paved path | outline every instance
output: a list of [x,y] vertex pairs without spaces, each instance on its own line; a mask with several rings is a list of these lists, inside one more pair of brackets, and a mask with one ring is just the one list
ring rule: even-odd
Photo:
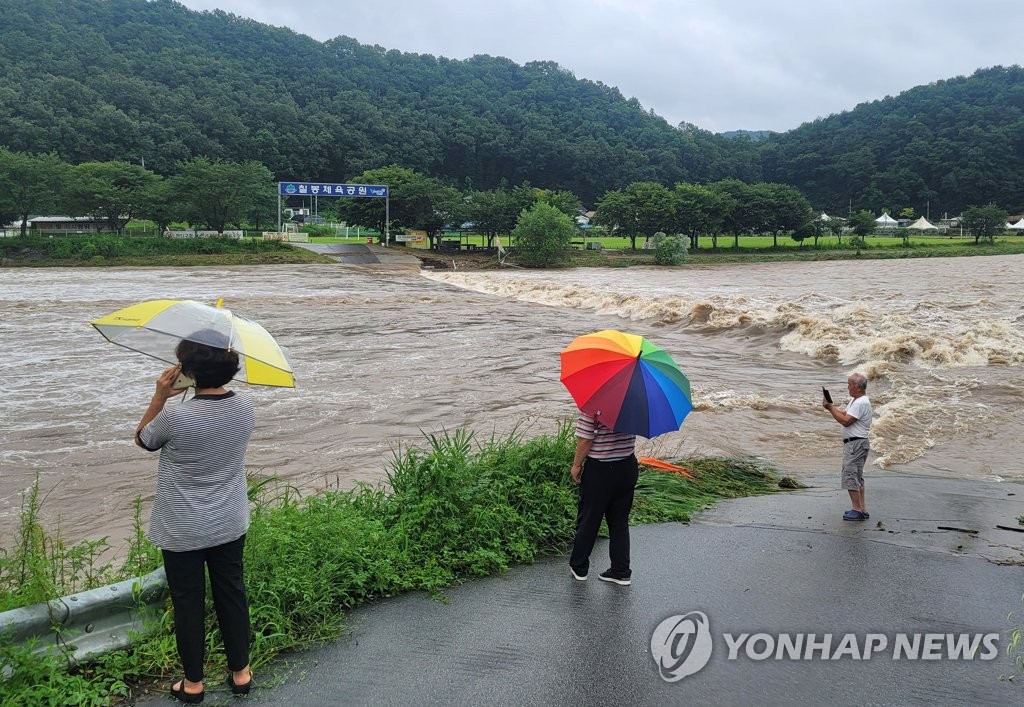
[[[1023,623],[1024,565],[992,562],[1022,561],[1024,534],[994,529],[996,524],[1013,526],[1024,511],[1024,486],[883,474],[868,479],[870,522],[842,522],[845,493],[832,490],[835,479],[819,479],[821,486],[796,493],[724,502],[691,525],[667,524],[633,529],[634,584],[624,588],[596,581],[608,552],[603,540],[595,547],[593,574],[587,582],[573,581],[563,558],[553,558],[451,589],[445,603],[417,594],[381,601],[351,613],[347,634],[330,645],[280,661],[261,671],[264,682],[272,672],[280,683],[255,690],[246,705],[594,704],[690,705],[695,704],[897,705],[1024,704],[1024,687],[998,679],[1014,669],[1005,652],[1008,630]],[[723,634],[796,633],[834,634],[833,651],[845,633],[856,633],[861,652],[866,633],[885,633],[890,646],[867,660],[752,660],[743,650],[731,661]],[[713,648],[707,667],[674,683],[663,681],[651,656],[651,634],[663,619],[697,610],[709,616]],[[985,634],[1001,633],[995,660],[892,660],[895,633]],[[231,704],[225,688],[211,684],[205,704]],[[939,531],[941,525],[980,532]],[[165,698],[151,698],[142,704],[165,704]]]
[[398,248],[386,248],[378,245],[333,243],[317,244],[295,242],[290,244],[328,256],[341,263],[349,265],[368,264],[381,264],[420,267],[420,260],[415,256],[409,254]]

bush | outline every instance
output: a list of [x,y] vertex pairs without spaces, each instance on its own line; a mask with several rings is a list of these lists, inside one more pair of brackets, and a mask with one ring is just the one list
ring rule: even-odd
[[653,239],[655,246],[655,251],[654,258],[656,263],[660,265],[677,265],[682,263],[685,259],[687,255],[687,239],[679,236],[668,236],[664,233],[660,232],[654,235]]
[[333,228],[323,225],[306,225],[300,228],[301,232],[307,233],[312,236],[333,237],[337,235],[337,234]]
[[538,202],[532,208],[521,213],[517,224],[511,235],[518,259],[524,266],[541,267],[563,265],[567,260],[572,239],[576,232],[575,225],[570,217],[545,202]]

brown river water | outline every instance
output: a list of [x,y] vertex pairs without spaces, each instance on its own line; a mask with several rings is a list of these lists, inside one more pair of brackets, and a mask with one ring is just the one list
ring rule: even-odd
[[559,381],[559,351],[578,334],[611,327],[644,335],[671,353],[692,381],[695,409],[679,431],[642,444],[642,451],[667,458],[690,454],[752,455],[771,461],[783,472],[798,475],[838,472],[840,429],[819,405],[822,384],[843,400],[847,373],[865,371],[875,412],[870,463],[875,473],[918,473],[1000,480],[1024,477],[1021,424],[1024,413],[1024,256],[757,264],[682,268],[582,269],[559,271],[438,272],[339,265],[181,268],[0,269],[0,548],[12,545],[21,495],[39,474],[45,521],[69,540],[108,536],[118,548],[130,530],[133,498],[151,501],[157,459],[133,445],[132,432],[150,397],[161,363],[107,343],[87,322],[140,300],[183,297],[212,303],[223,296],[225,306],[261,322],[288,351],[296,372],[297,390],[252,388],[259,418],[248,456],[249,469],[309,492],[383,479],[394,449],[424,442],[423,434],[467,426],[481,439],[517,429],[528,435],[550,433],[575,407]]

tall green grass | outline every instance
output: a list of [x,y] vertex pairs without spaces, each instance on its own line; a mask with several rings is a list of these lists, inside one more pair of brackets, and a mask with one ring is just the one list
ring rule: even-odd
[[[578,491],[567,475],[576,445],[570,424],[562,424],[554,434],[527,440],[517,434],[479,442],[465,430],[427,436],[424,447],[395,450],[385,485],[333,491],[305,497],[268,479],[251,483],[252,519],[246,543],[246,576],[253,630],[252,664],[258,668],[283,651],[298,649],[336,637],[344,628],[344,611],[358,604],[414,589],[437,594],[454,583],[502,571],[514,564],[531,562],[541,555],[565,553],[573,537]],[[156,631],[128,651],[119,651],[69,674],[57,661],[30,656],[21,648],[0,642],[0,663],[14,666],[10,679],[0,681],[0,704],[27,699],[44,704],[102,704],[109,694],[123,694],[139,684],[168,678],[179,671],[172,632],[173,620],[168,609]],[[686,521],[697,510],[719,499],[777,491],[777,482],[770,470],[746,460],[700,459],[682,461],[698,473],[696,480],[661,472],[643,472],[638,483],[633,522]],[[110,575],[81,568],[76,582],[55,582],[53,553],[62,546],[39,542],[38,513],[21,516],[31,533],[0,561],[0,603],[38,597],[61,586],[80,586]],[[156,565],[157,551],[143,538],[137,521],[127,560],[117,569],[144,570]],[[209,631],[207,676],[217,676],[226,671],[217,630]],[[23,592],[14,579],[32,582],[33,572],[16,568],[40,564],[39,582]],[[73,566],[56,561],[67,572]]]
[[330,258],[280,241],[265,241],[260,238],[242,240],[225,238],[175,239],[153,236],[119,236],[112,234],[92,234],[48,237],[33,235],[23,238],[0,238],[0,264],[7,266],[42,267],[53,266],[172,266],[243,265],[297,263],[334,263]]
[[137,498],[133,505],[133,530],[125,557],[119,563],[111,559],[113,550],[106,537],[69,544],[65,540],[60,526],[48,531],[42,524],[40,513],[44,499],[40,497],[39,475],[23,496],[13,547],[0,548],[0,611],[45,602],[51,599],[106,585],[148,573],[160,566],[159,550],[149,543],[143,532],[141,500]]

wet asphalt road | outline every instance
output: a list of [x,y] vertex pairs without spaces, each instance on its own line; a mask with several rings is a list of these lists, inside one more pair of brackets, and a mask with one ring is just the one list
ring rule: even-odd
[[[258,687],[245,705],[574,704],[836,704],[1010,705],[1024,703],[1024,686],[999,680],[1015,670],[1006,653],[1009,631],[1024,619],[1008,620],[1008,613],[1023,610],[1024,566],[984,560],[998,552],[1000,561],[1020,560],[1023,535],[981,526],[1014,525],[1023,511],[1014,484],[991,484],[888,475],[869,480],[871,522],[844,524],[842,496],[827,485],[796,494],[725,502],[690,526],[671,524],[633,528],[633,585],[625,588],[597,581],[596,573],[606,566],[606,542],[598,541],[588,582],[573,581],[563,558],[553,558],[451,589],[443,602],[418,593],[381,601],[350,613],[347,633],[336,642],[264,667],[257,679],[278,684]],[[832,633],[834,651],[845,633],[855,633],[862,654],[866,633],[886,634],[889,645],[866,660],[846,656],[836,660],[753,660],[742,650],[730,661],[724,634]],[[713,650],[705,668],[676,682],[663,681],[651,653],[651,634],[661,621],[696,610],[708,616]],[[991,660],[894,660],[892,654],[897,633],[999,634],[998,656]],[[209,682],[206,704],[236,704],[223,686]],[[933,529],[958,524],[979,534]],[[166,697],[152,697],[139,704],[171,703]]]

